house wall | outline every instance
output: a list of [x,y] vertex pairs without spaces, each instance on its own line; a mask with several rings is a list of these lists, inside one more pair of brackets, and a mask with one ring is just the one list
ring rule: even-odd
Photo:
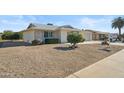
[[60,43],[61,43],[61,32],[58,30],[54,32],[53,33],[54,38],[58,38]]
[[26,43],[27,42],[31,43],[34,39],[34,31],[26,31],[28,32],[23,32],[23,39]]
[[60,33],[60,42],[62,43],[66,43],[67,41],[67,31],[61,30]]
[[92,32],[88,31],[84,31],[83,33],[85,34],[83,35],[86,41],[88,41],[92,40]]
[[108,37],[109,39],[109,35],[107,34],[99,34],[99,40],[104,40],[105,37]]
[[34,34],[34,39],[42,42],[44,41],[44,32],[39,30],[40,31],[35,31]]
[[59,31],[54,31],[53,34],[53,38],[59,38],[60,34],[59,36]]
[[[40,41],[43,42],[45,41],[44,32],[46,31],[40,30],[38,31],[33,32],[35,33],[35,39]],[[53,32],[53,37],[49,37],[49,39],[52,38],[58,38],[61,43],[61,35],[60,31],[51,31],[49,32]]]
[[[34,30],[36,31],[27,31],[23,33],[23,39],[25,42],[29,42],[30,43],[34,40],[38,40],[42,42],[45,40],[44,35],[44,31],[38,30]],[[60,33],[62,32],[60,31],[53,31],[53,37],[51,38],[57,38],[61,41],[59,42],[63,41],[61,42],[66,42],[66,38],[63,36],[66,35],[65,32]],[[62,40],[61,38],[62,36]]]
[[99,34],[96,34],[96,40],[99,40]]
[[93,32],[92,33],[92,39],[95,40],[99,40],[99,33]]
[[[44,31],[42,30],[33,30],[31,31],[27,31],[23,33],[23,37],[25,42],[30,42],[30,43],[34,40],[44,41],[45,40],[44,35]],[[58,38],[61,44],[62,43],[66,43],[67,41],[67,36],[68,34],[67,33],[73,32],[69,30],[62,29],[62,30],[53,31],[53,37],[49,37],[52,38]],[[78,33],[82,34],[82,35],[84,39],[84,35],[83,31]]]

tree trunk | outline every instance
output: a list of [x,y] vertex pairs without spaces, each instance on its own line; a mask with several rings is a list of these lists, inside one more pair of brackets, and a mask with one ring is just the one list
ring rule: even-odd
[[118,28],[119,32],[119,36],[118,38],[121,42],[121,28]]
[[117,28],[119,29],[119,37],[121,34],[121,28]]
[[76,43],[73,43],[72,46],[73,49],[76,48]]

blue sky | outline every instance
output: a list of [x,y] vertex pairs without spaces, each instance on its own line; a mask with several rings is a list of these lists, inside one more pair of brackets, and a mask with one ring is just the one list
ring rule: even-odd
[[[52,23],[56,25],[72,25],[74,27],[81,29],[91,29],[100,31],[111,32],[115,33],[119,31],[117,30],[115,30],[111,28],[111,21],[115,18],[119,16],[118,14],[118,16],[114,15],[98,15],[100,16],[96,15],[72,15],[74,16],[70,15],[41,15],[42,16],[38,15],[39,16],[35,15],[0,15],[0,32],[2,32],[4,30],[9,30],[18,31],[22,30],[27,28],[26,27],[30,24],[28,23],[39,23],[43,24]],[[123,28],[122,31],[123,32],[124,32]]]

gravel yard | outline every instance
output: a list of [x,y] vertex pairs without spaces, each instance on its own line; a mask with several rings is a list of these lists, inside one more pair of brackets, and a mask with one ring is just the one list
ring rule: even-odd
[[101,47],[101,45],[96,44],[92,44],[88,45],[88,44],[78,46],[80,47],[73,50],[69,49],[67,45],[61,44],[51,44],[49,45],[30,46],[6,47],[7,48],[0,48],[0,77],[22,77],[26,78],[37,77],[37,78],[42,77],[57,77],[65,77],[75,72],[92,64],[114,53],[124,48],[123,46],[114,46],[116,45],[111,46],[112,50],[113,51],[108,52],[100,49]]

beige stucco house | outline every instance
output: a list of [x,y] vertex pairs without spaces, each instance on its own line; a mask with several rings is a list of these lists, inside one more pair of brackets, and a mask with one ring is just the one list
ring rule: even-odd
[[89,35],[86,35],[84,36],[88,39],[86,40],[102,40],[107,36],[108,38],[109,34],[110,33],[106,32],[98,31],[86,29],[87,30],[83,31]]
[[54,25],[49,23],[47,24],[35,24],[31,23],[27,28],[27,29],[23,31],[23,38],[25,42],[29,42],[30,43],[34,40],[38,40],[42,42],[45,42],[45,39],[54,39],[52,38],[58,39],[60,43],[64,43],[67,42],[67,35],[70,33],[74,32],[79,33],[83,35],[83,31],[79,29],[73,27],[69,25],[59,26]]

